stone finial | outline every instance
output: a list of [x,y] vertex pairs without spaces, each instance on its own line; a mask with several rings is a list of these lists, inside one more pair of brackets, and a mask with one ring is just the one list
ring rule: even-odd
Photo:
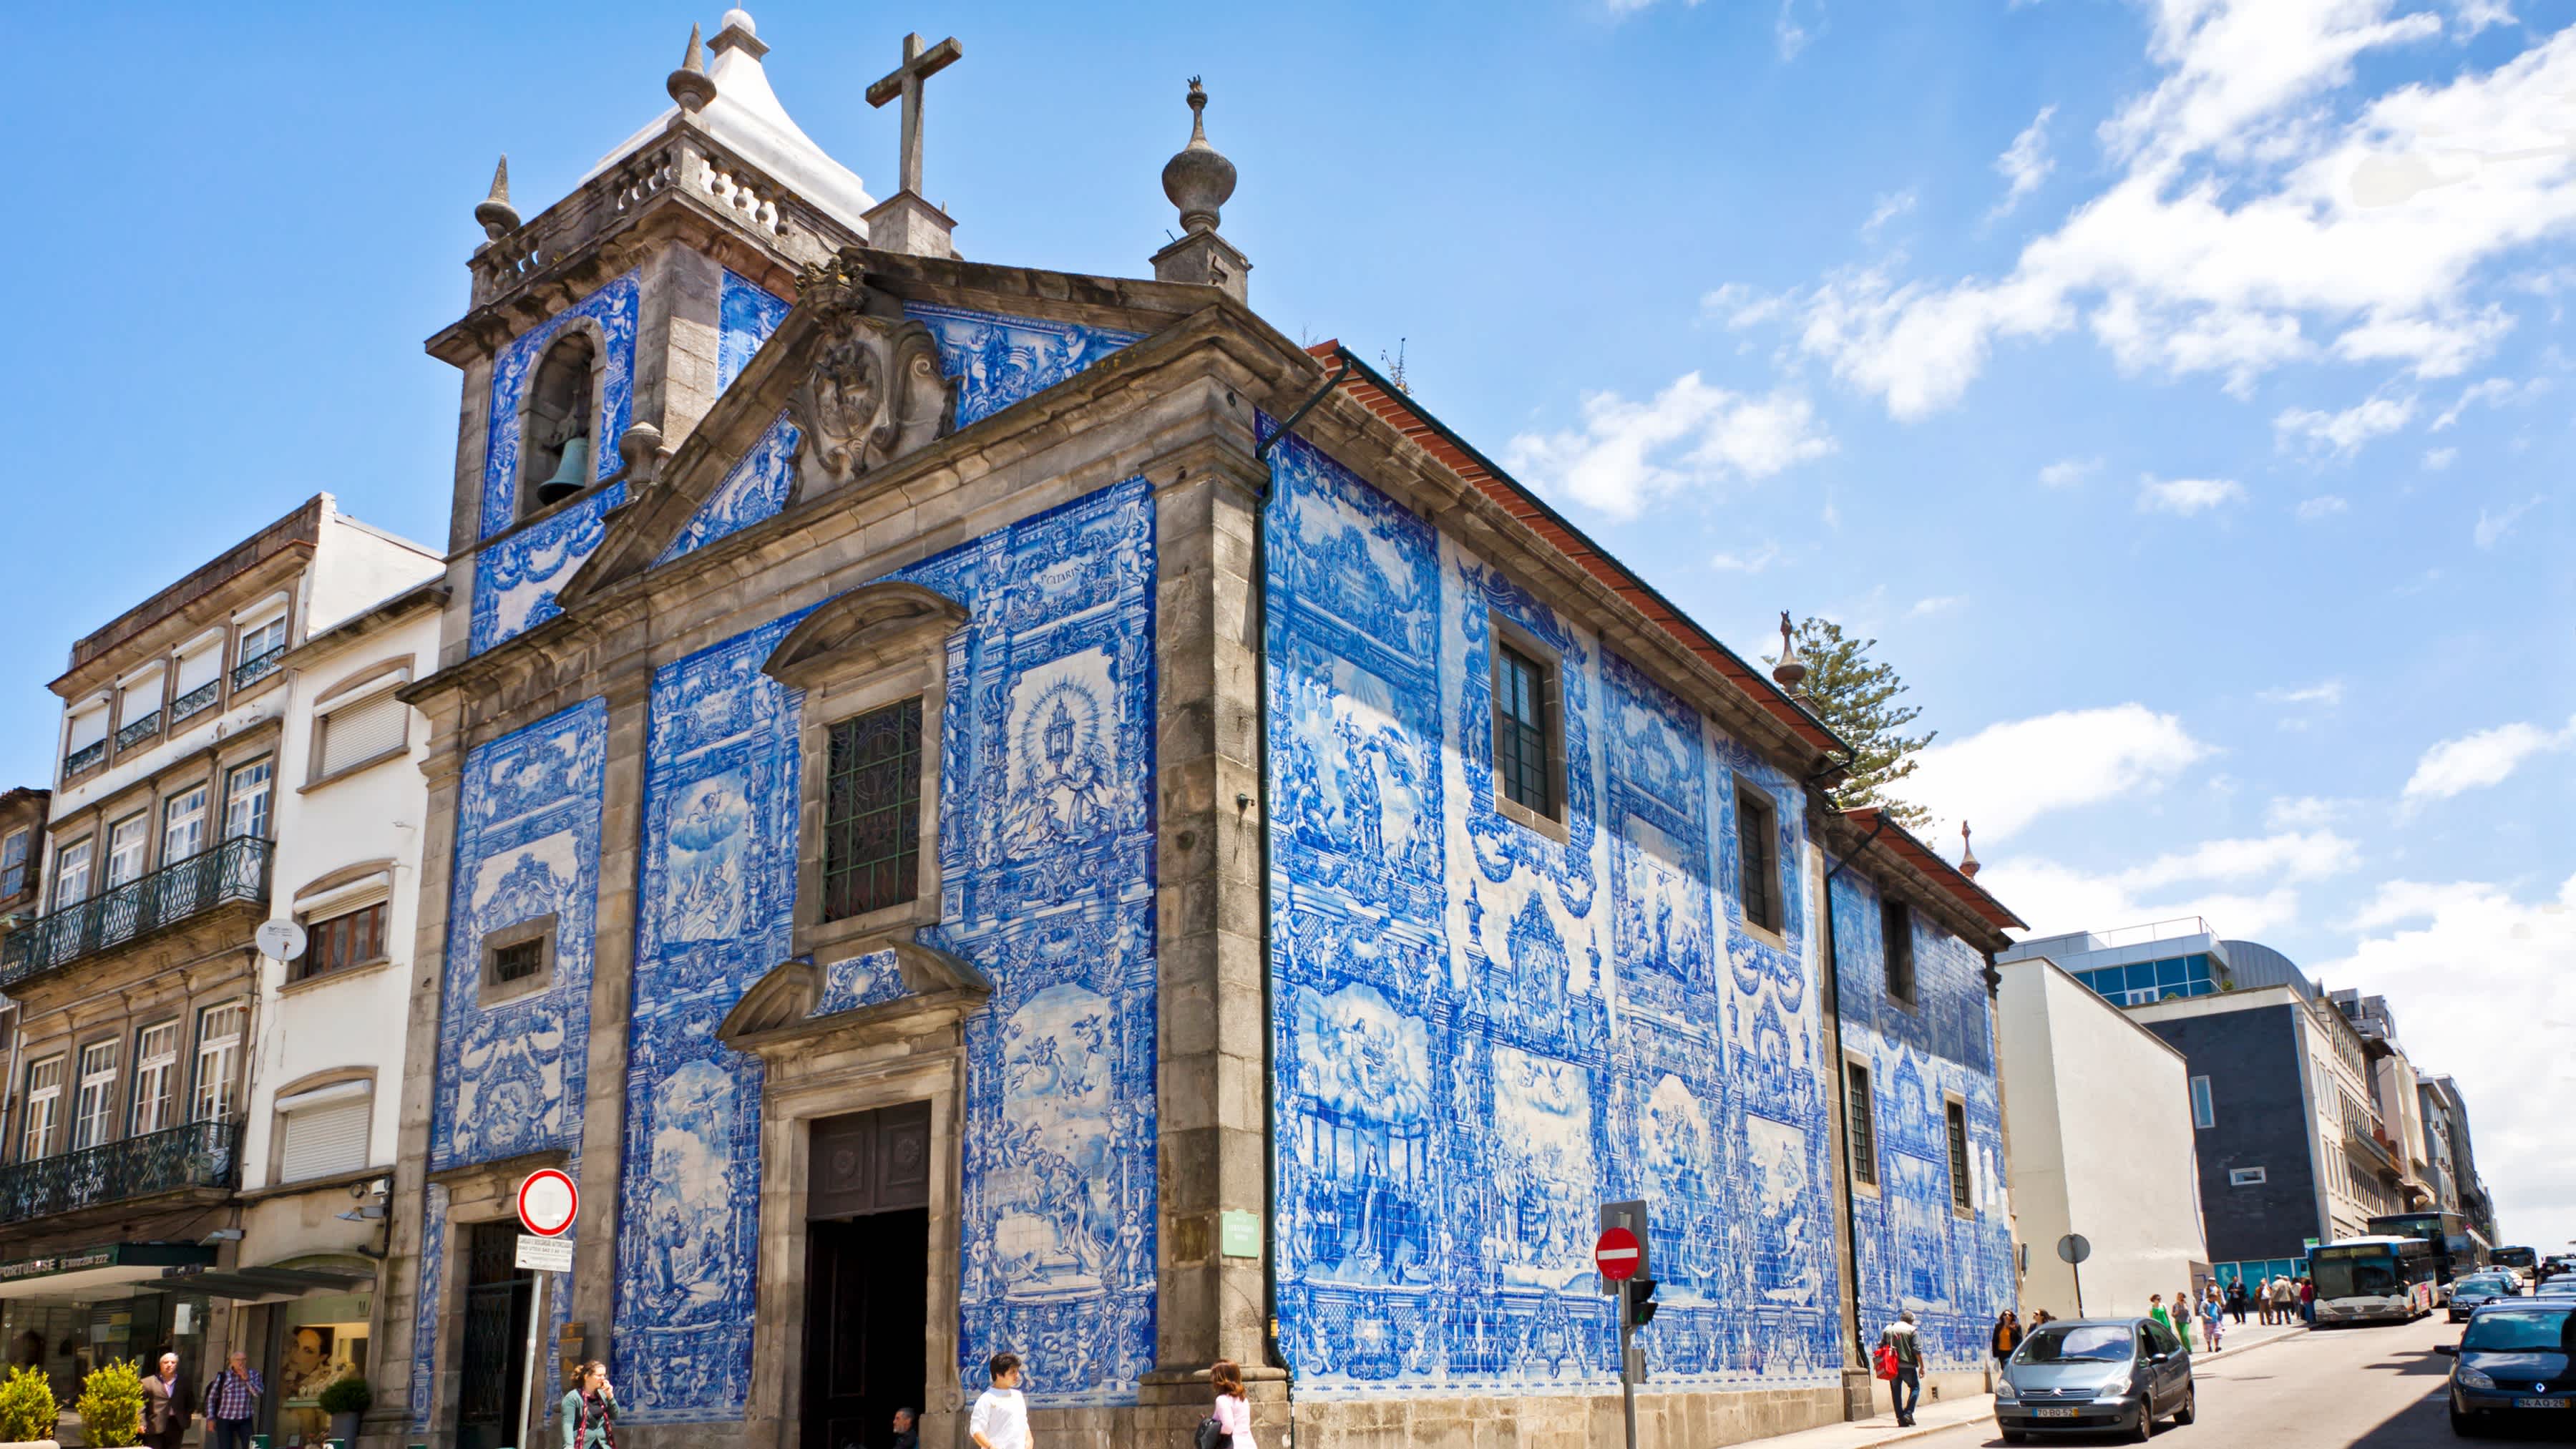
[[1793,627],[1788,610],[1782,610],[1780,618],[1780,626],[1782,641],[1781,651],[1772,671],[1772,677],[1784,690],[1796,691],[1808,675],[1808,668],[1796,651]]
[[474,219],[484,230],[488,240],[498,240],[521,225],[521,217],[509,201],[507,159],[505,154],[500,157],[486,198],[474,208]]
[[1963,819],[1961,827],[1963,842],[1963,851],[1959,868],[1962,874],[1973,880],[1981,868],[1981,864],[1974,855],[1969,824]]
[[1209,143],[1204,133],[1204,111],[1208,100],[1200,77],[1191,77],[1186,100],[1193,114],[1193,132],[1188,144],[1168,161],[1162,173],[1162,184],[1168,198],[1178,207],[1185,232],[1213,232],[1219,224],[1221,205],[1232,196],[1237,182],[1236,166]]
[[693,24],[681,66],[669,74],[665,88],[684,112],[697,113],[716,98],[716,87],[707,70],[700,28]]

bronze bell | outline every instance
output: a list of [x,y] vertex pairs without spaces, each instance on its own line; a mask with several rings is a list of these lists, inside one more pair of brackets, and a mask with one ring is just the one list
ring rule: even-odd
[[558,503],[579,493],[588,483],[589,447],[586,437],[575,435],[564,441],[558,467],[554,474],[537,485],[534,496],[537,506],[544,507]]

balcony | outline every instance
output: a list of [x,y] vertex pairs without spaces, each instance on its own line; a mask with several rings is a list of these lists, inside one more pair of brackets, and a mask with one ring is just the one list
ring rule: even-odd
[[2404,1175],[2401,1164],[2392,1147],[2376,1129],[2365,1130],[2347,1125],[2344,1134],[2344,1143],[2348,1153],[2357,1160],[2392,1181],[2401,1180]]
[[63,774],[66,779],[77,776],[103,763],[107,756],[108,740],[103,737],[85,746],[72,750],[64,757]]
[[43,915],[0,942],[0,991],[21,981],[231,905],[248,904],[258,914],[266,913],[272,844],[262,838],[238,837],[80,902]]
[[210,679],[206,683],[179,696],[171,705],[171,715],[173,726],[189,719],[218,703],[220,697],[222,680]]
[[231,682],[234,690],[240,690],[276,671],[287,649],[281,644],[260,654],[244,660],[235,666],[231,673]]
[[156,710],[122,726],[115,734],[116,750],[121,753],[148,739],[158,735],[162,727],[162,716],[160,711]]
[[0,1167],[0,1225],[187,1190],[229,1191],[237,1180],[237,1122],[213,1120]]

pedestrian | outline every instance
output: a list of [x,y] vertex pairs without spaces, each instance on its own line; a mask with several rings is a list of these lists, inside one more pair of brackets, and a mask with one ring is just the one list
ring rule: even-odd
[[2195,1313],[2195,1296],[2186,1291],[2178,1293],[2172,1302],[2169,1326],[2178,1340],[2183,1351],[2188,1353],[2192,1348],[2192,1326]]
[[2169,1330],[2172,1326],[2172,1319],[2164,1303],[2160,1293],[2151,1293],[2148,1317],[2165,1325]]
[[[1214,1398],[1210,1420],[1217,1435],[1224,1436],[1214,1441],[1225,1449],[1256,1449],[1251,1415],[1239,1366],[1232,1361],[1220,1359],[1211,1366],[1210,1375]],[[1210,1435],[1203,1428],[1201,1442],[1209,1442]]]
[[2298,1282],[2298,1297],[2302,1321],[2312,1325],[2314,1321],[2314,1305],[2316,1294],[2315,1284],[2311,1278],[2303,1275]]
[[2220,1348],[2225,1320],[2225,1302],[2216,1286],[2212,1285],[2202,1302],[2201,1312],[2208,1349],[2214,1353]]
[[2227,1291],[2227,1304],[2235,1325],[2242,1327],[2245,1320],[2247,1304],[2247,1288],[2241,1277],[2229,1283]]
[[1031,1449],[1032,1443],[1024,1394],[1020,1389],[1023,1373],[1022,1361],[1014,1354],[1006,1352],[994,1354],[988,1362],[990,1386],[978,1397],[970,1418],[970,1438],[977,1449]]
[[207,1388],[203,1413],[212,1426],[212,1449],[251,1449],[253,1425],[264,1390],[264,1380],[257,1370],[249,1369],[246,1349],[230,1349],[226,1367]]
[[2291,1289],[2286,1275],[2276,1273],[2269,1282],[2267,1298],[2270,1315],[2269,1321],[2276,1326],[2287,1322],[2291,1295]]
[[1911,1427],[1914,1423],[1914,1410],[1919,1399],[1921,1358],[1914,1315],[1910,1309],[1902,1311],[1882,1332],[1880,1344],[1892,1353],[1897,1376],[1891,1381],[1891,1395],[1898,1427]]
[[567,1391],[561,1403],[562,1435],[559,1449],[615,1449],[614,1423],[617,1407],[605,1362],[591,1361],[580,1368],[575,1386]]
[[2033,1318],[2029,1327],[2034,1330],[2052,1321],[2052,1315],[2045,1309],[2035,1311]]
[[153,1449],[177,1449],[195,1413],[180,1379],[179,1356],[174,1352],[164,1352],[159,1359],[156,1373],[142,1380],[145,1403],[140,1437],[143,1443]]
[[918,1449],[917,1413],[912,1407],[900,1407],[893,1413],[893,1438],[890,1449]]
[[1992,1352],[1999,1366],[2009,1358],[2023,1335],[2023,1330],[2014,1311],[2008,1308],[2000,1314],[1992,1334]]

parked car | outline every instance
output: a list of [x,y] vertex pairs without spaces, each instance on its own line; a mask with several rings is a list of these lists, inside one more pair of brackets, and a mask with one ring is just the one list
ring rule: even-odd
[[2532,1291],[2534,1297],[2576,1298],[2576,1275],[2562,1274],[2545,1281]]
[[2190,1424],[2197,1412],[2190,1354],[2165,1324],[2149,1318],[2125,1317],[2051,1322],[2029,1333],[2005,1363],[1996,1391],[1996,1418],[2006,1444],[2024,1443],[2033,1432],[2117,1430],[2142,1443],[2151,1436],[2155,1420],[2170,1415],[2177,1424]]
[[2518,1285],[2509,1273],[2475,1274],[2453,1283],[2448,1299],[2449,1321],[2462,1322],[2471,1315],[2472,1310],[2489,1302],[2512,1297],[2518,1293]]
[[2509,1421],[2565,1423],[2576,1404],[2576,1301],[2523,1300],[2491,1303],[2472,1312],[2460,1343],[2436,1345],[2436,1352],[2454,1359],[2448,1383],[2450,1421],[2455,1435],[2472,1436],[2488,1425]]

